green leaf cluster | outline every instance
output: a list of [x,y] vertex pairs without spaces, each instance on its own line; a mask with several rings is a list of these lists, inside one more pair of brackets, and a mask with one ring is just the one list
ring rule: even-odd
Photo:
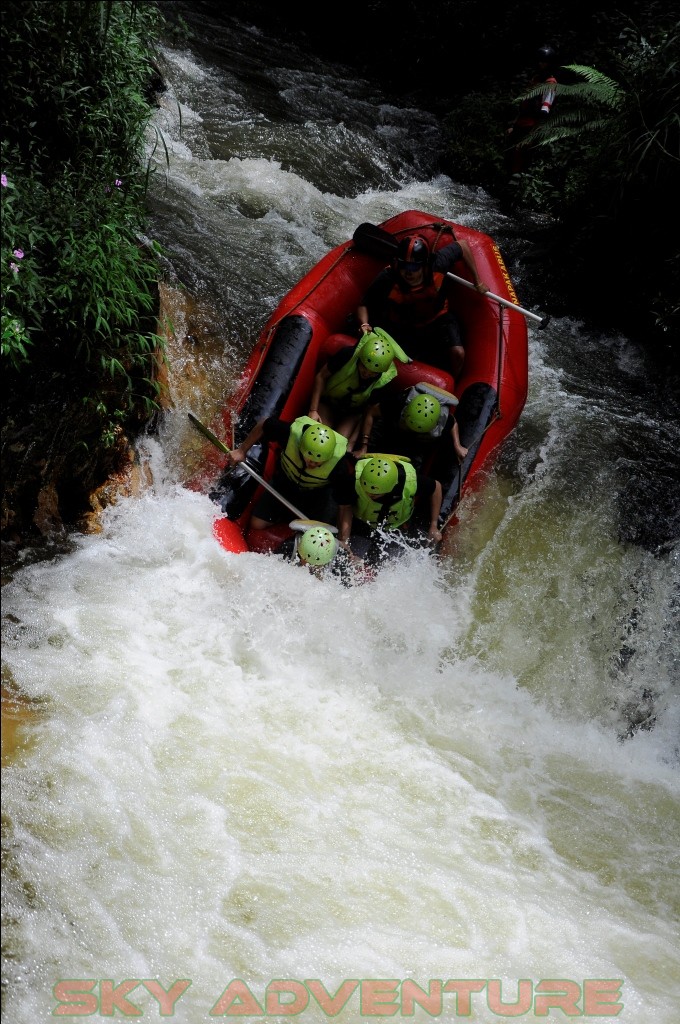
[[2,198],[2,364],[17,380],[57,369],[74,381],[84,405],[98,413],[103,440],[138,406],[154,407],[157,388],[155,377],[160,339],[154,334],[158,271],[150,246],[142,242],[145,223],[145,139],[152,108],[150,86],[155,69],[149,43],[157,34],[160,16],[157,4],[108,0],[29,2],[6,6],[2,26],[4,76],[1,150]]
[[[602,306],[602,293],[614,300],[620,325],[643,338],[657,338],[661,344],[678,330],[680,319],[677,284],[680,256],[677,234],[670,230],[669,211],[675,210],[680,183],[680,26],[671,19],[650,21],[644,30],[620,14],[616,53],[609,54],[609,74],[586,64],[571,63],[559,69],[555,103],[548,119],[536,125],[520,144],[532,152],[526,170],[510,179],[500,169],[499,156],[509,145],[504,134],[508,121],[500,93],[464,96],[445,120],[448,135],[446,169],[478,184],[480,178],[510,200],[515,210],[529,209],[551,215],[551,246],[558,259],[551,266],[571,300],[590,301],[611,313],[612,301]],[[632,236],[644,237],[645,259],[622,261],[617,256],[631,247]],[[537,84],[514,98],[513,111],[521,100],[540,96],[546,86]]]

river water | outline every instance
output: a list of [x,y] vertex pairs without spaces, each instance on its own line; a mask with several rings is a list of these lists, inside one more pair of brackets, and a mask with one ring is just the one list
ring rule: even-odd
[[[678,546],[666,517],[673,472],[649,491],[655,539],[639,515],[645,464],[671,465],[678,449],[678,427],[663,375],[631,340],[560,316],[530,335],[530,395],[519,425],[474,493],[466,494],[440,563],[416,551],[361,588],[315,579],[274,557],[226,554],[212,539],[213,503],[188,485],[203,448],[186,420],[190,410],[208,423],[237,377],[264,321],[291,284],[358,225],[413,208],[471,225],[497,238],[523,305],[530,306],[535,274],[523,218],[512,219],[486,194],[436,173],[439,125],[429,113],[404,107],[346,68],[329,65],[243,21],[210,15],[211,5],[178,5],[197,35],[160,54],[168,85],[155,121],[150,235],[163,243],[168,263],[172,408],[139,449],[152,481],[143,493],[107,509],[101,534],[73,537],[73,551],[17,569],[3,591],[3,678],[14,719],[4,770],[4,1011],[7,1024],[34,1024],[58,1015],[162,1017],[158,982],[175,997],[173,1020],[188,1024],[229,1016],[287,1021],[293,1009],[304,1024],[332,1019],[319,984],[348,998],[337,1019],[347,1024],[385,1014],[408,1015],[414,982],[421,994],[412,1019],[498,1021],[516,1000],[525,1020],[599,1019],[616,1001],[629,1024],[675,1024],[680,998],[680,703],[678,692]],[[478,982],[466,1016],[465,997],[438,985],[454,979]]]

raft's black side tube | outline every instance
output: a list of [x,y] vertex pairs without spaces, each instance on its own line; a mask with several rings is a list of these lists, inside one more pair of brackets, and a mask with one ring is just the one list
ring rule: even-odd
[[313,333],[312,324],[302,315],[292,315],[284,318],[278,325],[259,372],[241,412],[234,434],[238,445],[243,440],[259,420],[280,414],[301,366]]
[[439,519],[440,527],[444,526],[452,515],[460,499],[461,488],[496,408],[498,397],[496,389],[487,383],[477,382],[468,386],[461,397],[456,412],[461,445],[468,448],[468,454],[460,466],[455,459],[450,463],[448,471],[432,473],[442,482],[443,500]]
[[[260,420],[273,416],[279,416],[288,397],[312,337],[312,326],[306,318],[300,315],[287,316],[278,324],[256,379],[244,405],[234,432],[236,444],[240,444]],[[231,519],[237,519],[245,509],[258,485],[257,481],[245,470],[237,466],[222,475],[210,496],[219,503],[223,512]],[[248,454],[248,463],[263,477],[268,453],[267,444],[258,443],[251,448]]]

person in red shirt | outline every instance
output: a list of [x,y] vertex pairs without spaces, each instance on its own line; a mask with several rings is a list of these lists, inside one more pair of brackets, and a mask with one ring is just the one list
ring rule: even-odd
[[455,378],[462,368],[465,352],[461,324],[452,307],[450,280],[446,274],[461,260],[470,272],[477,292],[484,293],[490,289],[481,279],[472,249],[465,240],[456,240],[431,254],[427,241],[419,234],[400,239],[393,262],[380,272],[369,287],[357,309],[357,315],[362,332],[367,333],[375,329],[375,324],[384,327],[410,357],[451,372]]
[[546,87],[539,94],[523,99],[515,118],[506,130],[510,146],[506,155],[506,165],[509,175],[521,173],[527,169],[531,161],[532,147],[528,145],[520,145],[537,125],[543,122],[550,114],[555,101],[557,80],[555,73],[557,65],[557,54],[553,47],[544,44],[536,51],[536,68],[527,89],[533,89],[542,84]]

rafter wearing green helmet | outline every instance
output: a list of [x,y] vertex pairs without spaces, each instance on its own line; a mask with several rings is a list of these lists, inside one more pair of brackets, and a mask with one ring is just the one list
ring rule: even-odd
[[392,491],[398,482],[398,472],[396,464],[387,458],[377,457],[370,459],[363,468],[360,479],[361,486],[365,493],[372,497],[385,495]]
[[316,567],[325,566],[333,560],[337,551],[337,542],[331,531],[321,525],[306,530],[298,542],[297,553],[302,563]]
[[427,394],[421,394],[411,399],[405,407],[402,418],[404,426],[415,433],[422,434],[429,433],[438,423],[441,411],[441,404],[434,396]]
[[317,464],[322,464],[331,458],[335,450],[336,441],[333,432],[325,425],[313,425],[306,428],[302,434],[300,445],[300,453],[305,460]]
[[395,355],[394,348],[390,340],[375,334],[370,337],[361,348],[359,354],[359,360],[364,367],[371,372],[377,374],[385,372],[392,364]]

